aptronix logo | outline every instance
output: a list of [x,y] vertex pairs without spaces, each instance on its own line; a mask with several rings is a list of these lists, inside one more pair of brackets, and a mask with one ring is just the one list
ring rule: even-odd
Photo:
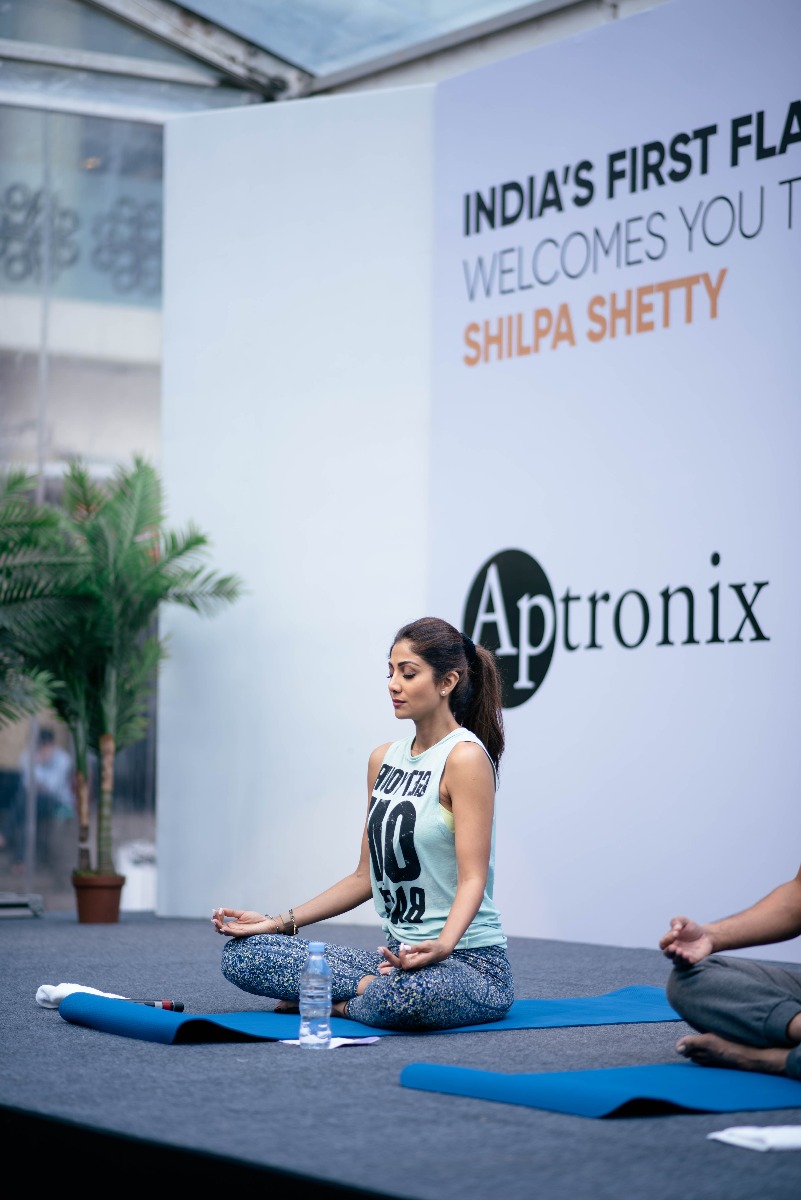
[[[516,707],[531,698],[545,680],[557,643],[566,651],[599,650],[616,645],[631,651],[650,641],[664,647],[770,641],[753,609],[769,581],[726,583],[714,576],[708,588],[694,590],[688,586],[666,586],[653,597],[634,587],[616,596],[600,589],[583,596],[568,586],[557,600],[545,571],[531,555],[519,549],[506,549],[491,557],[477,572],[466,599],[462,629],[496,654],[502,678],[504,708]],[[717,552],[710,554],[710,566],[717,571],[722,559]]]

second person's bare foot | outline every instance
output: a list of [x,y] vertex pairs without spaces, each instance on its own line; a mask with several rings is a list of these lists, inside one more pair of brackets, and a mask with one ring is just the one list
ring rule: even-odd
[[789,1051],[781,1048],[757,1048],[729,1041],[715,1034],[700,1034],[681,1038],[675,1045],[678,1053],[700,1065],[714,1066],[776,1074],[784,1074]]

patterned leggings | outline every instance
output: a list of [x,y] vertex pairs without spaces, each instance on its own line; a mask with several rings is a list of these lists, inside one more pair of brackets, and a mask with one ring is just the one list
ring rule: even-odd
[[[501,1020],[515,999],[511,967],[504,948],[496,946],[454,951],[446,960],[414,971],[395,970],[378,975],[379,964],[386,961],[381,954],[354,947],[327,943],[324,951],[332,972],[332,1002],[348,1001],[346,1014],[352,1019],[374,1027],[405,1030],[434,1030]],[[307,939],[268,934],[229,939],[222,952],[222,973],[231,983],[249,993],[292,1002],[298,1002],[300,977],[307,955]],[[377,975],[360,996],[356,994],[357,983],[366,975]],[[399,943],[390,937],[386,945],[397,954]]]

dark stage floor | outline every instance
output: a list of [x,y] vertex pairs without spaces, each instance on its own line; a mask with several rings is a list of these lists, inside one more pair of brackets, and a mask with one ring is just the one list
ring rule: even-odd
[[[275,1042],[163,1045],[77,1026],[34,1002],[39,985],[70,982],[131,996],[182,999],[189,1014],[247,1011],[271,1006],[232,987],[219,972],[221,943],[207,920],[162,919],[146,913],[124,913],[118,925],[79,925],[70,912],[0,919],[0,956],[3,984],[0,1011],[0,1116],[9,1171],[13,1161],[40,1184],[74,1182],[76,1187],[267,1185],[270,1197],[371,1195],[435,1200],[797,1200],[801,1193],[801,1151],[760,1153],[707,1140],[707,1133],[736,1125],[784,1125],[801,1123],[801,1110],[590,1119],[488,1101],[412,1090],[399,1085],[400,1070],[411,1062],[439,1063],[508,1072],[558,1071],[679,1061],[672,1046],[686,1028],[681,1022],[382,1038],[373,1044],[314,1054]],[[657,949],[636,950],[520,938],[509,941],[519,998],[589,996],[636,984],[664,986],[670,966]],[[307,935],[372,947],[381,940],[375,928],[331,923],[303,931]]]

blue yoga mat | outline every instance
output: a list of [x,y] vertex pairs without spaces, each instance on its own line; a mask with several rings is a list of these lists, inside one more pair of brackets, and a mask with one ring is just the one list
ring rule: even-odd
[[402,1087],[495,1101],[591,1118],[645,1116],[682,1112],[731,1112],[801,1108],[801,1082],[786,1077],[686,1063],[647,1065],[547,1073],[511,1074],[444,1065],[416,1063],[404,1067],[399,1077]]
[[[200,1014],[180,1013],[84,992],[74,992],[65,997],[59,1005],[59,1013],[69,1022],[120,1035],[168,1044],[209,1042],[295,1039],[298,1033],[298,1016],[265,1011]],[[651,986],[633,986],[597,996],[561,999],[524,999],[515,1002],[507,1015],[498,1022],[465,1026],[436,1032],[441,1033],[483,1032],[516,1029],[674,1021],[680,1019],[667,1001],[664,989]],[[330,1021],[334,1037],[353,1037],[399,1035],[419,1037],[427,1034],[380,1029],[347,1019],[335,1017]]]

